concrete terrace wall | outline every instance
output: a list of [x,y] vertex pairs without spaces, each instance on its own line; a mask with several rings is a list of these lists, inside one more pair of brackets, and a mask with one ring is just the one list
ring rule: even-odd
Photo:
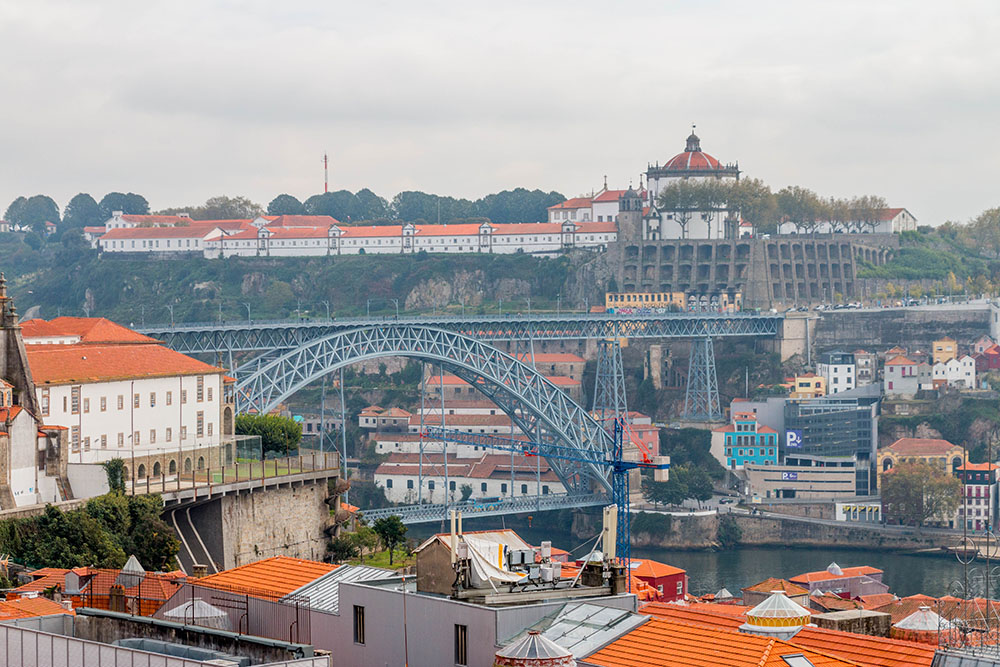
[[946,335],[956,339],[960,345],[967,345],[981,336],[990,333],[990,313],[985,305],[978,309],[945,308],[931,309],[906,308],[875,311],[856,311],[848,310],[825,312],[817,324],[813,339],[816,352],[831,350],[835,348],[849,351],[859,348],[875,351],[899,345],[911,350],[929,351],[932,341]]
[[329,515],[329,508],[325,502],[328,495],[326,479],[315,482],[268,489],[262,492],[232,494],[215,501],[220,503],[221,523],[206,531],[198,524],[203,539],[212,529],[220,533],[223,541],[224,567],[229,568],[277,555],[283,555],[314,560],[322,560],[326,547],[326,538],[323,530]]

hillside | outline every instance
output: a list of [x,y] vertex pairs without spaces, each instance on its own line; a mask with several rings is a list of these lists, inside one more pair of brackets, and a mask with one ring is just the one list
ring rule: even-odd
[[92,251],[49,242],[36,251],[22,243],[19,235],[6,234],[0,243],[1,270],[5,271],[20,311],[39,305],[42,317],[91,313],[129,324],[169,322],[171,305],[175,322],[246,319],[248,303],[252,319],[295,317],[297,307],[303,317],[326,317],[328,301],[331,316],[363,315],[369,306],[373,314],[394,314],[397,300],[400,312],[462,311],[463,301],[468,309],[498,310],[502,299],[504,312],[526,309],[529,296],[532,308],[582,307],[586,296],[592,304],[602,300],[606,285],[591,280],[593,264],[603,264],[599,257],[585,252],[557,258],[540,258],[524,255],[473,255],[357,256],[301,258],[235,258],[212,260],[197,258],[164,260],[99,257]]

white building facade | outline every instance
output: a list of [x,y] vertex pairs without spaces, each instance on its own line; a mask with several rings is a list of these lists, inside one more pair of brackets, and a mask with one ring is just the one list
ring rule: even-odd
[[976,385],[976,362],[971,356],[965,355],[959,358],[954,358],[943,363],[939,362],[933,365],[933,380],[935,385],[942,383],[951,388],[964,389],[974,389]]
[[822,355],[817,365],[817,374],[823,377],[826,381],[827,395],[834,394],[853,389],[856,385],[856,367],[853,354],[840,352],[830,352]]
[[[56,318],[44,328],[25,323],[27,359],[33,375],[40,415],[45,422],[68,429],[69,463],[96,463],[119,457],[125,459],[128,468],[135,459],[135,477],[168,475],[200,469],[209,464],[210,449],[232,439],[233,407],[225,401],[224,370],[173,351],[135,332],[98,318]],[[80,337],[81,342],[70,344],[43,343],[52,327]],[[40,338],[33,337],[36,330],[44,335]]]

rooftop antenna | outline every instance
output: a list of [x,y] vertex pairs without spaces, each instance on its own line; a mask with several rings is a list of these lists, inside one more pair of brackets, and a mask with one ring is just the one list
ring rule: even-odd
[[324,171],[324,193],[328,193],[328,157],[325,152],[323,157]]

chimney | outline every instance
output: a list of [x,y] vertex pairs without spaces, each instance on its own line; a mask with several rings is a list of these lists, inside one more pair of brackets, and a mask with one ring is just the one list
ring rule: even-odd
[[63,599],[60,603],[63,608],[67,611],[72,611],[73,609],[72,601],[68,599],[64,600]]
[[192,578],[199,579],[207,576],[207,565],[204,564],[194,563],[192,569]]

